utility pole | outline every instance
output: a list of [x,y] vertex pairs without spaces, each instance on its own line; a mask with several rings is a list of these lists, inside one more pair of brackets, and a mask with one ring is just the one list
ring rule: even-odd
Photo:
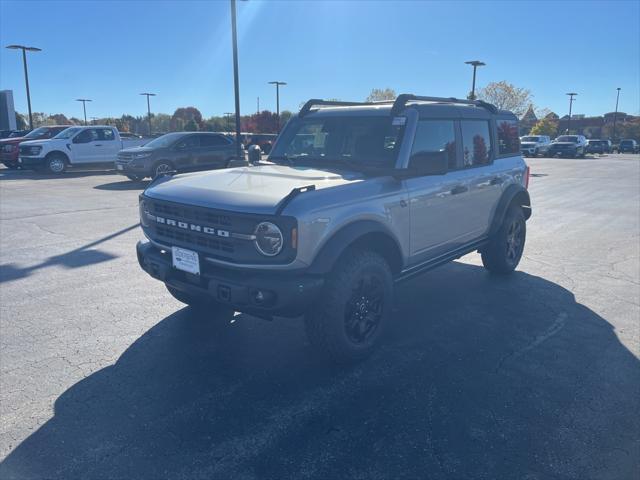
[[140,95],[145,96],[146,96],[147,101],[148,113],[149,136],[153,135],[152,134],[151,116],[150,107],[150,102],[149,97],[152,96],[156,96],[156,94],[152,93],[140,93]]
[[612,141],[615,142],[616,136],[616,125],[618,109],[619,97],[621,88],[619,86],[617,89],[617,95],[615,111],[614,116]]
[[572,104],[574,101],[574,96],[575,96],[579,95],[576,93],[566,93],[566,95],[570,96],[569,115],[567,129],[567,134],[570,134],[570,126],[572,114]]
[[87,123],[86,106],[86,102],[90,102],[93,100],[89,99],[76,99],[76,101],[82,102],[83,106],[84,116],[84,124],[86,127]]
[[22,45],[9,45],[5,48],[10,49],[18,49],[22,50],[23,64],[25,79],[27,99],[28,106],[29,124],[29,128],[33,131],[33,121],[31,105],[30,92],[28,74],[26,55],[26,51],[38,52],[42,49],[35,47],[30,47]]
[[281,132],[280,131],[280,119],[279,98],[279,88],[281,85],[284,86],[288,84],[286,82],[278,81],[271,81],[267,83],[277,86],[276,87],[276,106],[277,112],[276,110],[277,116],[277,133]]
[[476,76],[476,69],[481,66],[485,66],[486,64],[481,61],[476,60],[472,61],[466,61],[465,64],[472,65],[473,67],[473,71],[472,88],[469,100],[475,100],[476,98],[475,94]]
[[239,88],[238,56],[237,45],[236,11],[236,0],[230,0],[232,36],[233,60],[234,85],[235,95],[235,119],[236,141],[236,157],[238,161],[244,158],[242,154],[241,143],[241,130],[240,111]]
[[227,130],[227,131],[231,131],[231,115],[233,115],[233,113],[231,112],[225,112],[224,114],[226,118]]

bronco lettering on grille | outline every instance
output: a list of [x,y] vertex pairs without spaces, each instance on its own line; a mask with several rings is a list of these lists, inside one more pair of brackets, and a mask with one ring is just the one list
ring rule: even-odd
[[233,235],[228,231],[200,225],[194,224],[154,215],[148,212],[145,212],[149,219],[158,223],[189,230],[196,232],[200,232],[211,235],[227,238]]

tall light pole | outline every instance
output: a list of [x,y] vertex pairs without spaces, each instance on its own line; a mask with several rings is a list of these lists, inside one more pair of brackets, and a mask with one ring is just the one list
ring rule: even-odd
[[156,96],[156,94],[152,93],[140,93],[140,95],[145,96],[147,100],[148,114],[149,134],[151,137],[152,133],[151,119],[150,106],[150,102],[149,97],[152,96]]
[[472,88],[471,93],[469,97],[470,100],[475,100],[476,98],[475,94],[476,74],[476,69],[481,66],[485,66],[486,64],[481,61],[475,60],[473,61],[466,61],[465,64],[472,65],[473,67],[473,73]]
[[279,133],[280,129],[280,119],[279,98],[279,88],[281,85],[284,86],[288,84],[286,82],[278,81],[271,81],[267,83],[277,86],[276,87],[276,97],[277,129],[277,133]]
[[12,49],[18,49],[22,50],[24,72],[25,78],[27,98],[29,119],[29,125],[30,129],[33,129],[33,122],[31,105],[29,84],[28,75],[27,63],[26,56],[26,51],[38,52],[42,49],[35,47],[30,47],[22,45],[9,45],[5,48]]
[[571,92],[573,93],[565,93],[570,97],[569,114],[567,129],[567,134],[570,134],[570,126],[572,114],[572,104],[574,100],[574,96],[576,96],[579,94]]
[[243,158],[241,146],[241,131],[240,110],[239,87],[238,55],[237,42],[236,13],[236,0],[230,0],[232,32],[233,64],[235,98],[235,119],[236,141],[236,158],[239,160]]
[[227,130],[230,131],[231,131],[230,119],[233,114],[233,112],[225,112],[224,114],[226,118]]
[[617,89],[617,94],[616,105],[614,115],[613,130],[612,141],[615,141],[616,137],[616,125],[618,109],[619,97],[621,88],[619,86]]
[[86,106],[86,102],[90,102],[93,100],[89,99],[76,99],[76,101],[82,102],[83,106],[84,118],[84,124],[86,127],[87,123]]

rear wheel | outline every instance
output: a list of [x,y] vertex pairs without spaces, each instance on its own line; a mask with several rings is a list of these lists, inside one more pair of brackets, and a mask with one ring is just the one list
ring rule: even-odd
[[524,215],[522,209],[517,205],[511,207],[508,211],[501,226],[490,240],[488,245],[482,250],[481,255],[484,267],[493,273],[504,274],[508,274],[514,271],[521,259],[524,248],[526,237],[526,224]]
[[67,160],[65,156],[61,154],[51,154],[46,158],[45,165],[46,170],[50,173],[57,174],[62,174],[66,169],[66,160]]
[[374,350],[382,336],[385,327],[389,320],[392,307],[393,283],[391,271],[386,261],[377,253],[366,250],[350,250],[343,255],[330,275],[318,302],[305,316],[305,324],[307,335],[312,345],[331,360],[337,363],[346,363],[364,359]]

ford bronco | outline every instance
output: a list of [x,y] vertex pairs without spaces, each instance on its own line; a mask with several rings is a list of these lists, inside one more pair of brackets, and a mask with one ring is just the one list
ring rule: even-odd
[[309,341],[335,361],[352,361],[366,357],[379,341],[391,317],[394,285],[473,251],[480,251],[485,268],[497,274],[508,274],[516,268],[523,252],[527,220],[532,212],[527,189],[529,170],[521,155],[517,116],[485,102],[402,94],[393,102],[368,103],[310,100],[287,124],[276,141],[266,163],[224,170],[159,177],[139,196],[141,227],[147,239],[137,244],[138,263],[151,276],[165,283],[169,292],[181,302],[210,310],[231,309],[265,318],[303,315]]

